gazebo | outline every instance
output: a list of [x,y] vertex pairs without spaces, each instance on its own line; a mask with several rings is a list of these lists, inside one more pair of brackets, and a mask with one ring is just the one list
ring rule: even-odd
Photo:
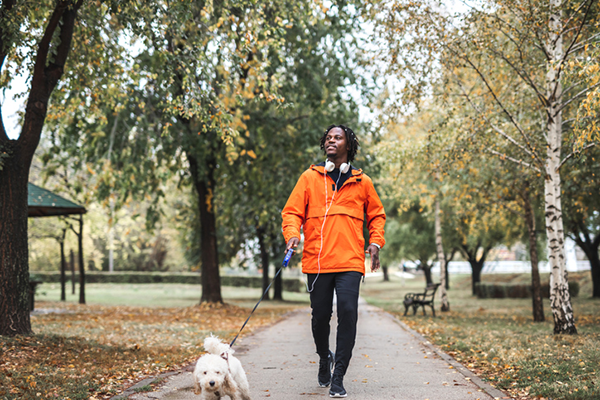
[[[56,216],[79,215],[79,233],[74,229],[72,229],[78,237],[78,245],[80,296],[79,303],[85,304],[85,275],[83,259],[83,216],[87,211],[84,207],[66,199],[58,195],[31,183],[28,183],[28,216],[33,218],[40,217]],[[61,300],[65,300],[65,263],[63,246],[61,243]],[[32,281],[31,302],[31,306],[33,310],[33,295],[36,283]]]
[[87,212],[85,207],[81,206],[49,191],[31,183],[28,183],[28,217],[35,217],[58,216],[80,214],[81,215]]

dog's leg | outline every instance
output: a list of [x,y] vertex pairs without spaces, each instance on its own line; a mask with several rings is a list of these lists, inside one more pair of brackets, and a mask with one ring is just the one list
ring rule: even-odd
[[243,390],[241,387],[239,392],[240,394],[240,400],[251,400],[250,395],[247,389],[245,387]]
[[223,385],[226,393],[230,396],[232,400],[241,400],[245,399],[237,383],[233,377],[231,373],[228,373],[225,378]]

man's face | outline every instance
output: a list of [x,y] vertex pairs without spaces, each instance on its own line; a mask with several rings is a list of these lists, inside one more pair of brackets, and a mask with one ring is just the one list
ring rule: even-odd
[[342,158],[347,158],[347,154],[349,149],[348,145],[344,131],[341,128],[337,127],[331,129],[328,133],[325,140],[325,150],[326,154],[329,159]]

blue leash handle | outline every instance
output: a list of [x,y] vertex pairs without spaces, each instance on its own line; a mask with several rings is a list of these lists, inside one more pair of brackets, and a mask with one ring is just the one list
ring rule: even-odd
[[290,260],[294,252],[294,249],[292,248],[290,248],[285,257],[282,263],[282,267],[287,267]]
[[282,268],[287,267],[290,260],[295,250],[291,249],[287,253],[282,263],[282,267],[278,269],[273,279],[269,284],[260,299],[254,307],[252,311],[242,326],[240,330],[236,336],[229,345],[232,347],[242,331],[248,322],[254,312],[258,306],[270,289],[271,286],[277,277],[281,272]]

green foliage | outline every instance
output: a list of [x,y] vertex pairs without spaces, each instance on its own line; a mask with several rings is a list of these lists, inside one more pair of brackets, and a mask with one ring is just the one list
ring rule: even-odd
[[436,251],[433,219],[430,211],[425,209],[420,203],[414,203],[410,208],[402,213],[398,218],[399,227],[397,231],[401,243],[399,252],[402,258],[428,263],[430,259],[435,258]]

